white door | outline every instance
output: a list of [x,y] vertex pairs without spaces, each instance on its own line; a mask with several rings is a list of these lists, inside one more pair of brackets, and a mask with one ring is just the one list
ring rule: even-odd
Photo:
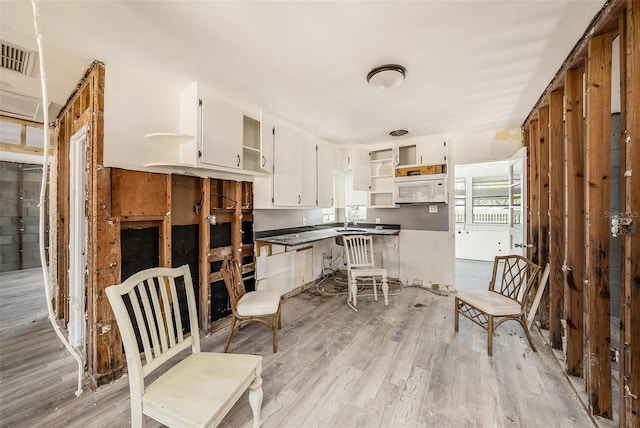
[[527,156],[526,147],[523,147],[509,159],[509,230],[510,240],[509,253],[526,256],[527,240],[526,224],[527,226],[527,214],[525,202],[527,198],[526,184],[527,180]]
[[71,137],[69,156],[70,160],[69,195],[70,210],[69,221],[69,269],[68,273],[69,293],[69,321],[68,328],[70,345],[77,350],[84,350],[85,318],[85,280],[86,258],[86,227],[87,227],[85,206],[86,202],[86,125]]

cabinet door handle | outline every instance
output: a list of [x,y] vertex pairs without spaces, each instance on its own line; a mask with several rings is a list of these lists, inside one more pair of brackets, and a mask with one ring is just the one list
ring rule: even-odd
[[423,158],[424,157],[420,156],[420,164],[424,163],[423,162]]
[[334,204],[334,198],[332,198],[331,201],[331,205],[333,208]]
[[351,164],[350,157],[349,155],[347,158],[347,165],[350,165]]
[[262,167],[264,168],[266,164],[266,160],[265,156],[262,156]]
[[241,158],[240,155],[237,155],[237,166],[239,167],[241,162]]
[[301,195],[298,195],[298,203],[300,206],[301,202]]

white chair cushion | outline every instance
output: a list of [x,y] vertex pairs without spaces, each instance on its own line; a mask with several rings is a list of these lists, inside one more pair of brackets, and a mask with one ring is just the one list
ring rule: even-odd
[[[261,365],[262,356],[200,352],[189,355],[147,387],[142,398],[144,413],[168,426],[203,427],[220,421],[246,389],[255,376],[257,368]],[[219,409],[213,416],[212,409]]]
[[237,311],[240,316],[255,316],[259,315],[272,314],[277,312],[280,302],[280,293],[275,290],[261,290],[246,293],[237,303]]
[[459,299],[472,305],[481,311],[494,316],[503,316],[519,314],[521,310],[521,307],[519,303],[500,294],[490,291],[459,291],[457,295]]

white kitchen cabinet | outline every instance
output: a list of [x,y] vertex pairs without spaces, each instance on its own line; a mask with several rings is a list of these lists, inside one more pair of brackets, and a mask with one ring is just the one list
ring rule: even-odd
[[316,159],[317,179],[317,206],[326,208],[334,206],[334,183],[333,179],[334,175],[333,170],[333,150],[330,146],[323,144],[318,144],[317,147]]
[[275,127],[274,118],[263,111],[261,111],[260,118],[260,169],[265,172],[269,173],[273,173],[274,149]]
[[295,287],[300,287],[314,280],[313,273],[313,247],[306,247],[308,248],[298,249],[294,251],[295,255]]
[[286,206],[307,207],[316,205],[316,146],[307,134],[289,127],[275,125],[274,143],[273,202],[275,206]]
[[341,148],[334,151],[334,166],[336,170],[341,171],[350,172],[353,177],[353,190],[369,191],[370,187],[370,175],[369,154],[368,150],[353,148]]
[[243,114],[241,110],[232,106],[218,98],[213,89],[195,81],[181,92],[181,133],[196,136],[198,166],[218,166],[227,168],[242,169],[243,141]]
[[397,162],[396,166],[433,165],[446,165],[448,152],[447,135],[443,133],[420,137],[417,137],[407,141],[398,148]]
[[370,161],[369,153],[367,150],[359,149],[352,149],[353,160],[353,164],[351,169],[353,178],[353,189],[357,191],[369,191],[371,186]]
[[287,293],[295,288],[296,274],[295,270],[296,262],[296,252],[283,252],[276,254],[269,255],[269,246],[263,246],[256,260],[256,290],[277,290],[282,295]]
[[420,165],[438,165],[447,163],[447,151],[446,134],[439,134],[435,135],[431,135],[426,137],[416,145],[416,163]]

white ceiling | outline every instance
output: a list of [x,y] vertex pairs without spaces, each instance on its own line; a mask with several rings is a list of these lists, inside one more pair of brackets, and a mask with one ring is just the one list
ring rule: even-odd
[[[385,132],[407,126],[414,136],[448,131],[465,132],[519,127],[604,2],[600,0],[492,1],[260,1],[256,2],[170,1],[162,2],[50,1],[39,4],[39,17],[44,45],[49,100],[62,106],[94,58],[106,63],[107,83],[110,62],[128,62],[134,67],[143,64],[157,70],[158,77],[181,82],[202,81],[241,104],[263,109],[325,139],[338,143],[373,143],[390,139]],[[29,49],[36,50],[30,1],[0,1],[0,39]],[[372,67],[386,63],[403,64],[408,72],[405,83],[388,91],[368,87],[365,76]],[[40,98],[39,79],[3,70],[0,75],[0,90]]]

